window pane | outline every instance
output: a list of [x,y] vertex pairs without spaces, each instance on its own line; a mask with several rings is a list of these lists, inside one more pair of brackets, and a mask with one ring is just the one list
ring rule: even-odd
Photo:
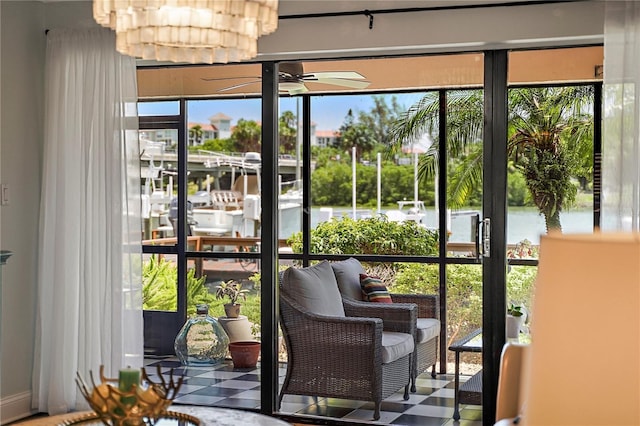
[[138,116],[156,116],[179,115],[179,101],[152,101],[146,102],[142,101],[138,103]]
[[446,116],[447,132],[446,136],[447,150],[447,204],[448,210],[446,214],[448,235],[448,254],[455,256],[477,257],[477,241],[478,223],[482,215],[482,178],[484,102],[484,94],[482,90],[449,90],[445,93],[447,101]]
[[153,241],[160,239],[172,238],[176,236],[175,221],[177,214],[177,207],[171,208],[172,200],[176,200],[177,190],[177,180],[175,166],[177,159],[175,148],[177,141],[177,129],[146,129],[140,131],[141,177],[143,186],[142,190],[143,244],[166,244],[171,245],[175,244],[175,240]]
[[576,85],[576,82],[601,82],[604,57],[602,46],[538,50],[526,50],[509,53],[508,82],[521,86],[527,84],[544,85],[509,89],[509,126],[508,205],[507,236],[509,258],[536,258],[540,235],[545,234],[548,229],[560,229],[566,233],[588,233],[593,231],[594,207],[594,180],[593,141],[594,133],[593,110],[594,98],[593,85]]
[[[394,254],[379,247],[368,246],[366,221],[357,224],[349,222],[354,219],[367,219],[376,218],[383,213],[391,224],[387,225],[389,233],[394,225],[401,226],[403,222],[409,221],[433,232],[437,227],[435,208],[434,178],[417,179],[418,163],[433,142],[434,133],[426,133],[417,141],[398,148],[395,155],[389,155],[389,146],[393,143],[391,131],[394,124],[409,108],[425,96],[424,92],[372,95],[326,96],[313,97],[311,106],[312,120],[311,144],[313,168],[311,180],[311,227],[327,233],[332,226],[341,226],[358,232],[356,226],[363,227],[344,247],[334,247],[314,245],[311,251],[333,253]],[[329,222],[331,218],[344,219],[341,225]],[[436,254],[403,252],[403,254]],[[356,244],[360,238],[362,244]]]
[[[261,99],[190,100],[187,104],[188,116],[188,190],[190,229],[191,235],[203,237],[199,250],[214,251],[258,251],[257,239],[260,231],[260,210],[261,128],[260,124],[261,110]],[[257,241],[229,242],[229,238],[250,238]]]

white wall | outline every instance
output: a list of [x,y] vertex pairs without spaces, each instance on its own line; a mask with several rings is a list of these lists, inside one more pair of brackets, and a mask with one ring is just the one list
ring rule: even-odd
[[34,349],[36,308],[36,266],[38,251],[38,232],[43,144],[44,98],[44,75],[46,40],[45,29],[61,27],[96,25],[91,18],[91,1],[56,3],[23,0],[11,1],[1,0],[0,5],[0,74],[1,78],[0,99],[0,183],[10,184],[10,205],[0,207],[0,248],[15,252],[2,271],[2,298],[0,378],[0,421],[4,423],[30,414],[32,381],[31,375]]
[[31,372],[34,340],[36,272],[41,159],[43,135],[43,88],[45,40],[44,9],[42,3],[31,1],[2,1],[0,5],[2,9],[0,30],[1,34],[1,96],[0,109],[2,126],[0,130],[0,160],[2,164],[0,181],[10,186],[10,205],[1,206],[2,213],[0,226],[2,230],[1,247],[14,253],[3,269],[2,285],[1,358],[0,396],[2,400],[2,419],[14,417],[30,407]]
[[[373,28],[369,30],[369,19],[363,15],[279,20],[278,31],[259,39],[259,59],[288,59],[345,57],[368,55],[448,52],[504,48],[509,49],[531,47],[603,43],[604,2],[599,1],[581,2],[502,7],[423,11],[408,13],[374,14]],[[282,15],[290,14],[283,7],[304,3],[288,2],[279,9]],[[430,2],[416,2],[415,7],[428,5]],[[364,10],[365,6],[361,5],[358,10]]]
[[[38,241],[38,214],[43,141],[44,66],[45,62],[46,28],[96,26],[91,17],[91,1],[42,3],[38,1],[19,0],[13,1],[1,0],[0,5],[0,96],[0,182],[11,185],[10,205],[0,207],[0,247],[15,252],[3,270],[2,291],[0,390],[0,418],[3,423],[29,414],[36,311],[36,265]],[[595,1],[506,8],[478,9],[375,16],[373,30],[368,30],[368,20],[363,16],[281,21],[279,31],[260,40],[261,58],[323,58],[346,56],[467,50],[481,50],[485,48],[562,45],[601,42],[603,30],[603,2]]]

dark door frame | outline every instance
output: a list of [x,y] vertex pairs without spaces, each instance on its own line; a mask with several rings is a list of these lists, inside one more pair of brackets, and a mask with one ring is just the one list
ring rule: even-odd
[[483,216],[490,219],[490,248],[489,255],[483,258],[483,337],[482,341],[483,347],[482,357],[483,361],[483,391],[482,395],[483,409],[483,426],[494,425],[500,355],[505,342],[506,280],[507,261],[506,256],[507,176],[507,129],[508,121],[507,84],[508,50],[485,51],[484,62],[484,122],[483,153]]

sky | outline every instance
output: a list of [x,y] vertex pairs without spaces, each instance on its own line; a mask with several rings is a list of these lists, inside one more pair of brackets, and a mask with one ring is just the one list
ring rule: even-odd
[[[351,107],[356,117],[359,111],[369,112],[374,105],[372,95],[326,95],[312,97],[311,107],[312,113],[312,120],[316,125],[316,130],[337,130],[341,127],[348,112]],[[187,102],[188,114],[188,122],[209,123],[208,118],[218,113],[222,113],[232,118],[231,124],[235,125],[238,119],[261,121],[261,99],[220,99],[218,100],[195,100]],[[178,101],[163,102],[139,103],[139,115],[147,115],[179,114]],[[279,111],[281,115],[285,111],[292,111],[295,115],[298,108],[302,110],[302,101],[300,97],[289,97],[280,99]],[[408,108],[421,97],[421,93],[403,93],[395,95],[400,105]],[[391,95],[383,95],[388,97],[387,104],[390,105]]]

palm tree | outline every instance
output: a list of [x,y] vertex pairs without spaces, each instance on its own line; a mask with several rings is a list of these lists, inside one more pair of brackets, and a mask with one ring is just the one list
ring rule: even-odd
[[194,145],[201,145],[204,132],[201,125],[200,124],[196,124],[189,129],[189,137],[194,141]]
[[578,165],[576,153],[587,141],[592,140],[592,114],[588,111],[593,104],[593,92],[591,86],[571,86],[567,87],[535,88],[512,90],[510,94],[510,112],[508,150],[516,167],[525,177],[529,191],[535,204],[544,217],[547,230],[554,229],[561,230],[560,213],[565,206],[573,202],[578,188],[571,180]]
[[356,157],[361,159],[364,152],[369,152],[375,147],[375,136],[373,130],[365,124],[357,121],[352,110],[350,108],[340,129],[340,146],[343,150],[347,151],[356,146]]
[[280,116],[278,122],[279,139],[280,147],[280,152],[284,154],[290,153],[294,153],[296,149],[297,135],[297,118],[292,111],[285,111]]
[[235,150],[241,152],[260,152],[261,146],[261,126],[256,121],[252,120],[239,119],[235,127],[231,136],[231,140],[233,141]]
[[[509,91],[509,119],[508,154],[514,165],[524,176],[532,199],[539,211],[544,217],[547,230],[561,228],[559,215],[563,208],[574,200],[577,189],[570,179],[581,162],[579,156],[589,155],[584,148],[592,138],[592,116],[588,110],[593,106],[593,94],[591,86],[571,86],[566,87],[531,88],[513,89]],[[454,208],[462,206],[473,189],[481,186],[482,159],[483,92],[478,90],[447,91],[447,142],[449,155],[453,160],[448,197],[448,204]],[[397,120],[392,130],[391,151],[397,151],[404,145],[413,143],[426,133],[435,141],[423,157],[419,169],[420,177],[424,179],[434,176],[437,171],[438,157],[439,93],[430,91]]]

